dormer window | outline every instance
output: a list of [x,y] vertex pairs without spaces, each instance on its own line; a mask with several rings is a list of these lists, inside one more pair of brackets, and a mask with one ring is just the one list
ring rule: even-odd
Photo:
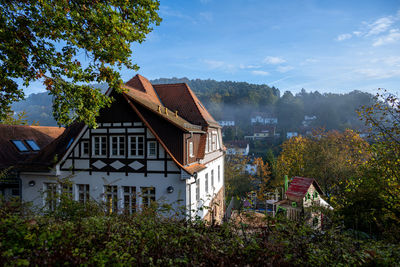
[[29,150],[21,140],[11,140],[11,141],[16,147],[19,151],[20,152],[28,152]]
[[36,143],[34,140],[25,140],[25,141],[33,151],[39,151],[40,149],[40,148]]

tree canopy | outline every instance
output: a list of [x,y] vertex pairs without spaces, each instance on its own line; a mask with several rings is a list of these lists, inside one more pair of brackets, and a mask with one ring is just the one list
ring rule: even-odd
[[[119,72],[123,67],[134,70],[138,69],[137,65],[131,62],[131,44],[135,42],[143,42],[146,36],[152,29],[152,24],[159,25],[161,19],[156,12],[160,3],[156,0],[107,1],[103,0],[86,1],[82,0],[16,0],[10,1],[0,0],[0,59],[0,120],[9,112],[11,103],[20,100],[24,97],[23,88],[18,84],[22,82],[25,87],[35,81],[41,81],[53,98],[53,115],[59,124],[69,125],[73,120],[77,119],[94,126],[100,108],[108,106],[112,100],[97,89],[86,84],[92,82],[106,82],[110,88],[120,91],[120,86],[122,82]],[[85,61],[80,60],[84,55]]]

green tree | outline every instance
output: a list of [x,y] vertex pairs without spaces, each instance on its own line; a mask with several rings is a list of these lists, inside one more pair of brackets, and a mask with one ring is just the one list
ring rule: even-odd
[[[74,1],[62,0],[12,0],[0,0],[0,119],[4,118],[11,103],[24,97],[23,89],[19,86],[17,80],[22,80],[24,86],[28,86],[32,82],[37,80],[42,81],[48,91],[53,97],[53,114],[58,123],[67,125],[76,119],[84,121],[92,126],[96,126],[95,119],[100,109],[111,104],[111,99],[96,89],[86,84],[93,82],[99,83],[105,82],[112,88],[119,92],[122,81],[118,72],[124,67],[128,69],[137,70],[138,66],[132,63],[130,58],[132,53],[131,44],[135,42],[143,42],[147,34],[152,30],[151,25],[160,23],[161,19],[156,12],[159,7],[159,2],[154,0],[110,1],[103,0],[89,1],[78,0]],[[80,57],[84,54],[86,58],[86,62],[80,62]]]

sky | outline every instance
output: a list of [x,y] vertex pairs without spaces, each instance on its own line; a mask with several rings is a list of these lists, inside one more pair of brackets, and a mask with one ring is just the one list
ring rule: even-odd
[[[273,1],[251,0],[193,0],[187,1],[161,0],[159,14],[163,20],[160,26],[155,26],[153,31],[142,44],[134,44],[132,60],[141,67],[138,73],[150,79],[177,77],[238,81],[275,86],[283,92],[287,90],[297,93],[301,90],[340,93],[361,90],[375,94],[378,88],[384,88],[395,93],[400,92],[400,0],[354,0],[350,1],[278,0]],[[44,90],[37,83],[26,90],[27,94]],[[132,71],[122,70],[122,78],[126,81],[136,74]]]

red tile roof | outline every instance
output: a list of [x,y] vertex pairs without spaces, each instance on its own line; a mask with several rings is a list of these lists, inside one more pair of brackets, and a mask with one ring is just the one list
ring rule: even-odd
[[163,104],[167,107],[172,110],[177,110],[179,115],[192,123],[204,126],[210,126],[208,125],[219,127],[219,125],[209,113],[187,84],[183,83],[179,83],[177,84],[163,84],[153,85],[153,86],[161,100]]
[[[26,152],[20,152],[10,140],[34,140],[41,150],[42,150],[49,144],[58,136],[64,132],[64,128],[54,127],[32,126],[10,125],[0,125],[0,169],[15,165],[35,155],[41,152],[39,152],[30,150]],[[29,149],[31,148],[25,142],[25,146]]]
[[312,178],[298,177],[294,177],[290,183],[288,189],[286,193],[287,196],[289,196],[297,198],[303,198],[307,192],[312,183],[313,184],[317,191],[322,195],[323,193],[320,187],[316,181],[316,180]]
[[162,105],[158,96],[149,80],[148,80],[144,77],[138,74],[135,76],[125,84],[125,88],[130,90],[128,91],[132,91],[132,89],[135,89],[137,95],[141,95],[142,97],[147,99],[147,100],[152,102],[158,105]]

